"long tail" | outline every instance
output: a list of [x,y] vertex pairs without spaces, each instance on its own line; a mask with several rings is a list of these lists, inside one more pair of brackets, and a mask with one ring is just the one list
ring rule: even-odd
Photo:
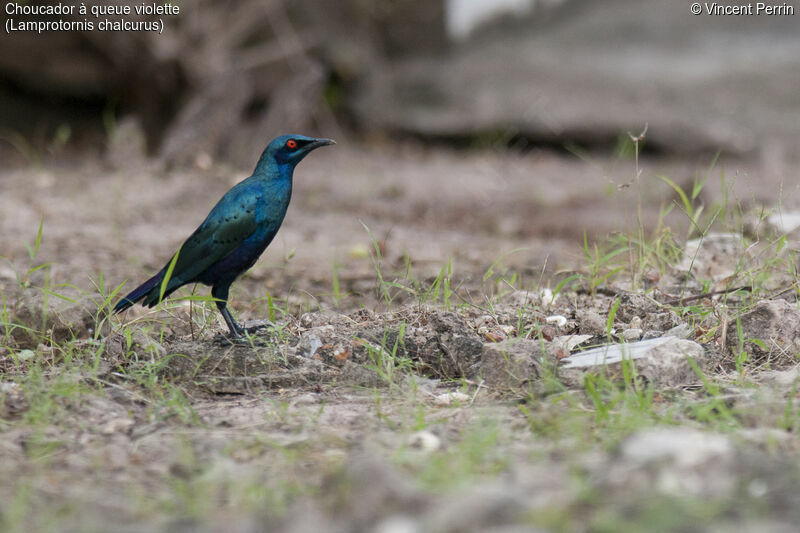
[[165,269],[163,269],[120,300],[114,307],[114,312],[119,313],[129,308],[145,297],[145,301],[141,303],[146,306],[151,307],[158,303],[160,290],[159,287],[165,273]]

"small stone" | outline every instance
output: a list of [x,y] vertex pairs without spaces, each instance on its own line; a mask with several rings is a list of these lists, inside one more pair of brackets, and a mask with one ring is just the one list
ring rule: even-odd
[[552,339],[554,344],[561,344],[566,350],[570,352],[585,342],[593,338],[593,335],[567,335],[561,336]]
[[196,167],[201,170],[210,170],[214,163],[212,156],[206,152],[202,151],[197,154],[194,162]]
[[667,337],[686,338],[690,338],[694,332],[693,329],[684,323],[685,324],[680,324],[670,329],[663,333],[663,336]]
[[548,341],[553,341],[556,337],[557,331],[555,327],[548,325],[546,325],[541,328],[541,337]]
[[791,389],[800,379],[800,366],[796,366],[787,370],[770,370],[759,372],[756,378],[759,382],[775,387],[778,387],[784,389]]
[[424,431],[419,431],[413,434],[409,437],[408,444],[413,448],[419,449],[425,452],[432,452],[438,450],[441,446],[441,439],[430,431],[422,430]]
[[555,315],[546,317],[545,321],[549,324],[553,324],[557,327],[562,327],[566,325],[568,321],[566,317],[562,315]]
[[483,378],[490,387],[497,389],[516,390],[540,376],[540,365],[536,359],[542,356],[542,344],[538,341],[523,339],[514,339],[498,343],[487,343],[483,345],[481,361],[481,373]]
[[105,435],[109,435],[120,432],[127,432],[136,422],[132,419],[128,418],[116,418],[109,421],[100,428],[101,433]]
[[505,337],[509,337],[516,333],[516,329],[514,326],[501,324],[498,327]]
[[[419,350],[418,355],[421,361],[430,366],[439,376],[452,378],[474,377],[481,357],[483,344],[482,340],[468,324],[461,315],[451,312],[433,312],[429,318],[432,329],[431,334]],[[409,348],[409,339],[406,339],[406,347]]]
[[[795,364],[797,360],[796,354],[800,351],[800,310],[794,305],[782,299],[776,300],[766,300],[758,302],[752,310],[742,315],[738,321],[734,319],[729,321],[726,333],[726,342],[728,349],[736,353],[743,349],[757,365],[768,359],[771,364]],[[740,340],[737,322],[741,325],[742,336]],[[752,340],[761,341],[757,343]]]
[[138,347],[146,353],[150,353],[155,358],[161,359],[165,357],[167,353],[165,347],[155,340],[151,338],[140,329],[133,330],[132,338],[134,346]]
[[29,407],[29,403],[26,398],[22,388],[17,382],[0,382],[0,418],[12,418],[26,411]]
[[779,209],[767,217],[765,221],[768,225],[771,225],[776,233],[783,234],[788,234],[800,229],[800,212],[796,211],[784,211]]
[[453,391],[437,395],[434,399],[433,403],[438,406],[449,406],[455,404],[465,404],[471,401],[471,396],[459,391]]
[[578,312],[578,321],[579,329],[581,333],[593,336],[601,335],[605,334],[606,323],[599,314],[593,311],[586,310]]
[[16,354],[18,359],[24,361],[31,360],[35,357],[35,353],[33,350],[29,349],[23,349],[25,350],[21,350]]
[[307,329],[312,327],[314,321],[314,317],[313,313],[304,313],[300,318],[300,326]]
[[64,296],[70,296],[71,301],[60,298],[51,297],[46,300],[41,293],[26,291],[20,301],[16,306],[17,310],[10,323],[21,327],[11,327],[10,334],[21,348],[32,348],[41,342],[44,337],[58,343],[78,338],[87,338],[95,325],[94,317],[97,312],[97,305],[90,297],[69,293]]
[[684,253],[680,263],[674,268],[679,272],[686,272],[698,279],[710,279],[716,281],[722,281],[734,275],[742,270],[743,266],[750,262],[741,233],[708,233],[702,237],[686,243]]
[[291,405],[296,406],[301,406],[312,405],[320,403],[320,398],[318,394],[306,393],[295,398],[291,403]]
[[622,335],[625,341],[629,342],[632,341],[637,341],[641,338],[643,333],[640,328],[629,328],[622,331]]

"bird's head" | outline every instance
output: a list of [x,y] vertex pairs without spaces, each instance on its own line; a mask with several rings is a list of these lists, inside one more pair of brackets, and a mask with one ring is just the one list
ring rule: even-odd
[[295,166],[309,153],[318,147],[335,144],[334,140],[323,138],[314,138],[296,134],[291,135],[283,135],[276,138],[271,142],[265,151],[262,160],[272,158],[280,165],[287,165]]

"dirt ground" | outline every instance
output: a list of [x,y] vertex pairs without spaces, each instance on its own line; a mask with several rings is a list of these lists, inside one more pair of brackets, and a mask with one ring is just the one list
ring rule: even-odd
[[[785,250],[770,263],[770,242],[738,217],[750,240],[768,248],[762,255],[736,247],[708,260],[710,265],[740,264],[749,253],[758,265],[733,268],[733,277],[681,282],[671,266],[644,270],[659,309],[631,295],[624,269],[615,283],[602,280],[606,265],[583,250],[610,235],[636,233],[638,207],[648,234],[679,196],[657,175],[664,175],[685,189],[706,174],[712,155],[693,161],[643,158],[639,188],[633,158],[490,149],[453,150],[410,143],[389,147],[376,141],[363,148],[347,141],[308,157],[296,170],[292,205],[279,235],[256,266],[233,287],[231,305],[238,317],[253,326],[270,317],[277,327],[260,330],[248,345],[231,345],[218,337],[224,328],[213,309],[180,301],[155,312],[135,308],[119,319],[105,319],[97,304],[124,280],[126,290],[159,269],[226,189],[250,173],[200,159],[197,168],[167,171],[139,159],[26,165],[0,173],[0,293],[3,305],[0,357],[0,529],[8,531],[495,531],[790,531],[797,522],[798,438],[796,351],[753,347],[744,369],[731,356],[737,314],[792,284]],[[704,379],[664,386],[601,377],[574,385],[546,379],[546,361],[555,364],[576,348],[556,340],[584,334],[587,347],[622,340],[622,330],[659,338],[677,326],[702,349]],[[713,169],[696,201],[710,206],[723,200],[747,214],[755,206],[795,205],[795,190],[781,186],[787,172],[758,162],[722,160]],[[486,383],[491,345],[517,339],[545,346],[535,363],[537,380]],[[697,299],[696,308],[669,300],[738,285],[751,285],[752,295]],[[674,207],[664,219],[678,244],[687,237],[687,215]],[[571,278],[555,303],[546,291]]]

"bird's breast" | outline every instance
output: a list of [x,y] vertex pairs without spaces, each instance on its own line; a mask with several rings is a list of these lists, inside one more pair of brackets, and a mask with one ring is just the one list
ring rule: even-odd
[[283,222],[288,208],[291,192],[290,187],[271,187],[263,194],[258,197],[255,208],[255,215],[256,229],[253,235],[246,240],[252,242],[256,242],[271,241]]

